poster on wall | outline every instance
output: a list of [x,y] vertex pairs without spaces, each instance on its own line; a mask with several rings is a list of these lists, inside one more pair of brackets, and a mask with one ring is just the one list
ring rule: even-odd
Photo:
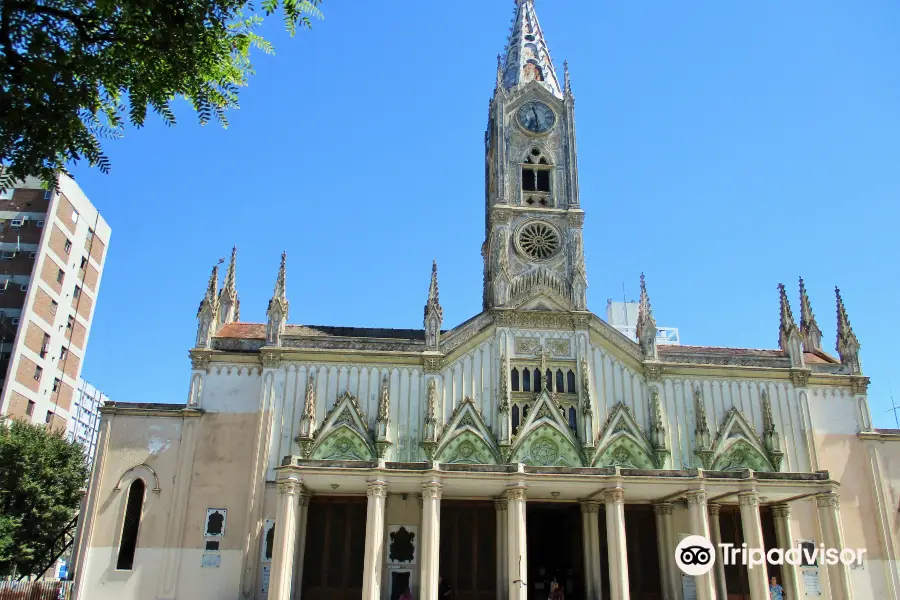
[[407,566],[416,564],[417,547],[419,543],[417,526],[407,525],[390,525],[389,529],[388,552],[388,564],[391,566]]

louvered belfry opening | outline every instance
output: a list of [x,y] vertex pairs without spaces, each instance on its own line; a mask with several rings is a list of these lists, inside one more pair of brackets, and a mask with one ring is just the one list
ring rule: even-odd
[[135,479],[130,486],[127,500],[120,544],[117,561],[117,570],[129,570],[133,568],[145,491],[145,485],[142,479]]

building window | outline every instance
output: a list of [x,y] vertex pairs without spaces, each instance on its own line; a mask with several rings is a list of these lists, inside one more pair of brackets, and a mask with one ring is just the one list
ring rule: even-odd
[[523,191],[550,192],[550,171],[543,169],[535,169],[523,167],[522,172],[522,187]]
[[92,241],[94,237],[94,233],[93,229],[89,228],[88,230],[87,237],[87,242],[91,242]]
[[542,388],[541,385],[541,374],[539,369],[535,369],[534,374],[534,392],[540,392]]
[[567,383],[568,393],[576,393],[575,384],[575,373],[570,369],[567,374]]
[[42,367],[36,365],[34,373],[34,376],[33,376],[36,381],[40,381],[42,376],[42,371],[43,371]]
[[12,260],[15,255],[15,253],[10,251],[3,251],[1,252],[0,253],[0,260]]
[[116,567],[117,570],[133,570],[134,558],[139,530],[141,515],[145,492],[145,485],[142,479],[135,479],[129,489]]
[[14,189],[8,189],[0,191],[0,200],[11,200],[14,192]]
[[68,349],[64,347],[60,347],[60,360],[65,360],[67,357],[68,353]]
[[50,424],[54,415],[55,414],[51,411],[47,411],[45,418],[45,424]]
[[55,378],[53,384],[52,391],[54,392],[58,392],[60,388],[61,384],[61,380],[59,378]]
[[85,269],[88,263],[88,259],[86,257],[82,257],[80,265],[80,269]]
[[78,211],[73,208],[72,216],[72,220],[73,224],[77,224],[79,217],[79,215]]
[[565,391],[564,380],[564,375],[561,369],[558,369],[556,373],[556,391],[561,393]]
[[27,291],[29,286],[27,285],[29,284],[21,284],[20,288],[22,292],[23,291]]
[[520,420],[520,414],[518,405],[514,405],[512,409],[512,431],[514,435],[516,434],[519,426]]
[[227,512],[225,509],[208,509],[204,531],[204,536],[208,538],[219,538],[224,537],[226,516]]
[[35,407],[35,402],[29,399],[26,410],[26,415],[29,416],[33,416],[34,411]]
[[20,320],[19,317],[15,317],[11,319],[11,324],[15,326],[18,326]]
[[51,299],[51,312],[55,315],[57,311],[58,307],[58,302],[56,301]]
[[65,277],[65,273],[62,269],[58,269],[57,280],[58,283],[63,283]]
[[67,326],[66,324],[67,329],[73,329],[74,324],[75,320],[74,316],[70,315],[67,319]]
[[43,336],[43,340],[40,353],[40,357],[45,358],[48,351],[50,340],[50,336],[46,332]]
[[68,237],[65,241],[64,247],[64,251],[68,254],[70,252],[72,244]]
[[526,392],[531,392],[531,375],[530,370],[526,368],[527,369],[523,369],[522,376],[522,390]]
[[570,407],[568,413],[568,419],[570,428],[574,430],[577,428],[577,416],[575,407]]
[[45,191],[44,196],[44,200],[52,200],[53,194],[53,189],[49,189]]
[[73,298],[77,300],[78,299],[79,299],[81,294],[81,290],[80,286],[76,285],[73,292]]
[[43,220],[38,220],[36,224],[37,227],[40,228],[44,227],[45,221]]
[[[549,368],[545,374],[545,383],[547,391],[552,392],[553,375],[551,370]],[[564,391],[557,388],[557,392]]]
[[520,384],[519,383],[519,373],[518,369],[514,368],[511,373],[511,385],[512,391],[519,391]]
[[10,226],[14,228],[18,228],[22,227],[24,223],[24,219],[12,219],[10,222]]
[[31,259],[35,259],[37,255],[37,253],[35,252],[30,252],[29,254],[29,258]]

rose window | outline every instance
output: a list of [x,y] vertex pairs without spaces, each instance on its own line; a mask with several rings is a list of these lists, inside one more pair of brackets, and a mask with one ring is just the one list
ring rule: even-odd
[[553,227],[546,223],[537,221],[526,225],[519,234],[519,245],[523,253],[532,259],[541,260],[546,260],[556,255],[560,248],[560,235]]

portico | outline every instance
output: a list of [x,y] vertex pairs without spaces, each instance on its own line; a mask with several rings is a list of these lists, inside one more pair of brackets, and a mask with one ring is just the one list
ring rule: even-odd
[[[679,534],[696,534],[720,540],[718,517],[722,505],[739,515],[747,548],[765,548],[761,526],[760,505],[773,506],[776,516],[783,515],[790,504],[808,499],[827,510],[838,486],[825,471],[811,474],[735,472],[693,470],[647,471],[638,469],[537,467],[521,465],[455,465],[301,460],[291,456],[278,470],[279,500],[294,501],[300,493],[318,498],[366,496],[365,570],[361,596],[367,600],[396,598],[399,591],[391,589],[392,573],[398,570],[385,552],[392,520],[386,518],[386,504],[393,498],[411,508],[404,516],[410,529],[417,526],[415,557],[406,568],[415,572],[407,581],[418,581],[416,598],[437,600],[437,577],[465,578],[456,597],[531,600],[546,597],[546,582],[555,577],[567,590],[567,598],[639,598],[682,599],[682,577],[673,557]],[[269,600],[301,599],[308,587],[295,573],[304,566],[293,563],[293,569],[273,569]],[[298,557],[298,549],[280,541],[293,538],[285,532],[306,530],[301,511],[284,509],[276,523],[274,565],[281,565],[279,552]],[[722,597],[726,584],[721,570],[696,578],[697,597],[711,600]],[[747,569],[742,579],[749,582],[747,600],[766,600],[765,568]],[[455,506],[464,501],[472,506],[455,512],[454,525],[441,526],[441,505]],[[546,547],[529,548],[529,542],[547,544],[556,523],[568,530],[557,535],[559,546],[549,553]],[[842,588],[844,578],[830,575],[833,599],[852,597]],[[826,536],[840,535],[840,522],[822,512]],[[452,536],[449,550],[441,538],[442,530]],[[469,529],[461,523],[469,517],[478,523]],[[574,514],[581,527],[571,527]],[[574,543],[582,554],[570,552]],[[493,510],[493,523],[486,521]]]

